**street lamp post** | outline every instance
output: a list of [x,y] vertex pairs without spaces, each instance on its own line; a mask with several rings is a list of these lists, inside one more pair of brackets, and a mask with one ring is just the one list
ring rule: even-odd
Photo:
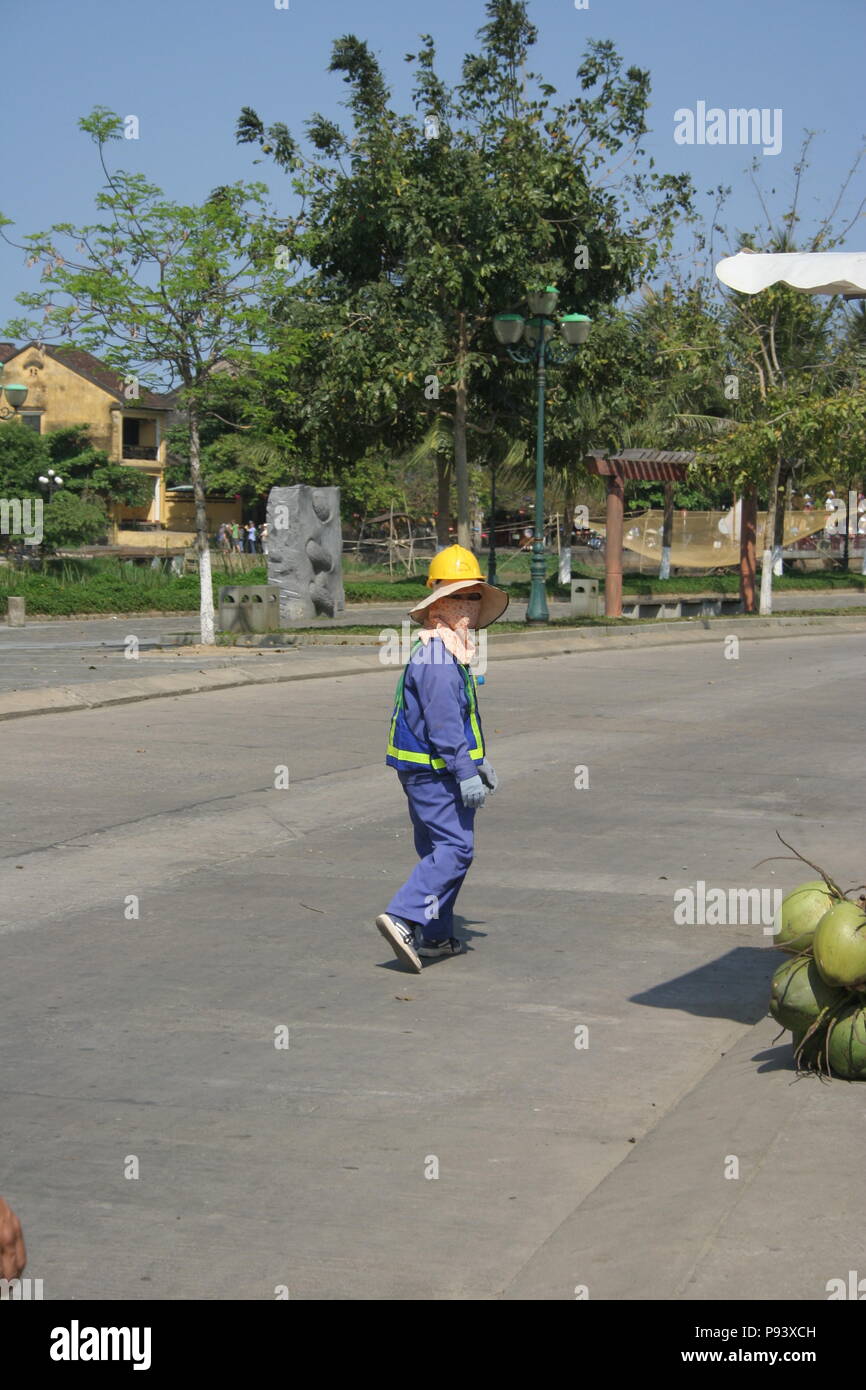
[[495,456],[491,460],[491,514],[490,535],[488,555],[488,581],[492,586],[497,583],[496,560],[496,461]]
[[27,399],[28,387],[22,384],[3,381],[4,364],[0,363],[0,396],[4,395],[8,404],[4,406],[0,402],[0,420],[8,420],[14,416]]
[[[531,317],[525,320],[520,314],[501,314],[494,317],[494,334],[513,360],[524,363],[536,362],[537,401],[535,519],[531,566],[531,591],[526,616],[527,623],[547,622],[549,618],[545,589],[546,563],[544,540],[544,429],[546,366],[548,362],[556,364],[571,360],[588,337],[591,320],[583,314],[568,314],[555,318],[558,290],[549,284],[544,291],[530,292],[527,297]],[[557,325],[562,339],[560,343],[553,341]]]
[[57,490],[63,486],[63,479],[56,474],[55,470],[49,468],[47,476],[43,475],[39,476],[38,481],[42,486],[48,488],[48,501],[50,503]]

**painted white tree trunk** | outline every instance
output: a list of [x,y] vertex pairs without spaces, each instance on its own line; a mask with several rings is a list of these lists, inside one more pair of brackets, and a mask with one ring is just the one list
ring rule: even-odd
[[775,545],[776,525],[779,506],[779,486],[782,462],[781,457],[777,458],[769,490],[767,515],[764,536],[764,545],[762,560],[759,612],[762,616],[772,614],[772,583],[777,554],[781,549]]
[[215,632],[212,575],[205,493],[200,466],[200,445],[197,406],[196,401],[190,401],[189,413],[190,469],[195,503],[196,523],[196,547],[198,556],[200,588],[200,614],[201,644],[215,645]]
[[674,507],[674,486],[672,482],[666,482],[664,488],[664,504],[662,538],[662,553],[658,578],[663,581],[670,578],[671,547]]
[[200,599],[200,612],[201,644],[215,645],[215,617],[213,597],[211,554],[208,547],[199,552]]
[[759,615],[771,615],[772,609],[773,550],[766,547],[762,553],[761,580],[759,606]]

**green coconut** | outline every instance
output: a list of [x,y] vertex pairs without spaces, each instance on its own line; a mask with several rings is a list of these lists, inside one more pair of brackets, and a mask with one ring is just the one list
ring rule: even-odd
[[849,989],[856,989],[866,986],[866,914],[857,904],[844,899],[826,912],[816,928],[813,939],[813,951],[815,962],[824,981],[831,986],[839,986]]
[[822,1010],[839,1004],[845,997],[845,990],[829,986],[820,975],[812,958],[804,956],[784,962],[773,975],[771,990],[770,1013],[779,1024],[795,1033],[802,1034],[810,1027]]
[[855,1000],[842,1010],[831,1027],[828,1050],[828,1059],[833,1072],[848,1080],[866,1079],[866,1007]]
[[782,899],[780,911],[780,928],[775,937],[775,944],[790,953],[798,953],[811,945],[815,930],[821,918],[838,900],[822,879],[801,883]]

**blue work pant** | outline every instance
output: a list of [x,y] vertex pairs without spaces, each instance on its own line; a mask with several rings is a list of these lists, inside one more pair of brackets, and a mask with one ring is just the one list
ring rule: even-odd
[[406,882],[393,897],[386,910],[391,915],[421,925],[423,937],[429,941],[453,936],[453,911],[456,898],[473,859],[475,810],[463,806],[458,780],[447,773],[399,771],[398,776],[407,797],[419,862]]

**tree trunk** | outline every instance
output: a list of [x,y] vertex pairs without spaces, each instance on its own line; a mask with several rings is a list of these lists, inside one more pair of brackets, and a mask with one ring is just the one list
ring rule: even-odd
[[790,505],[790,498],[792,486],[790,477],[791,465],[783,460],[777,491],[777,507],[773,537],[773,574],[780,577],[783,573],[783,563],[782,554],[784,546],[784,527],[786,511]]
[[779,497],[779,482],[782,464],[781,458],[777,456],[768,494],[768,512],[764,535],[764,543],[762,557],[759,614],[769,616],[772,612],[772,589],[774,554],[774,543]]
[[670,577],[670,564],[674,506],[674,484],[668,481],[664,486],[664,512],[662,542],[662,552],[658,578],[663,581]]
[[215,629],[211,561],[205,495],[200,466],[200,449],[197,404],[191,400],[189,409],[190,470],[194,496],[196,520],[196,547],[199,559],[201,643],[208,645],[215,645]]
[[622,553],[624,498],[624,488],[622,478],[615,473],[607,477],[606,541],[605,548],[605,616],[619,618],[622,614]]
[[437,460],[437,516],[436,520],[437,542],[440,547],[446,547],[449,543],[450,519],[450,478],[451,466],[448,460],[439,456]]
[[757,487],[753,484],[748,484],[742,494],[740,548],[740,595],[745,613],[753,613],[755,608],[755,583],[756,561],[755,549],[757,506]]
[[[850,554],[850,538],[852,526],[852,492],[849,484],[847,492],[847,499],[845,517],[845,532],[843,552],[843,572],[847,574],[849,570]],[[857,494],[853,493],[854,503],[853,509],[854,523],[854,533],[856,538],[857,514]]]
[[456,397],[454,421],[454,457],[457,497],[457,544],[471,550],[471,535],[469,489],[466,431],[467,395],[465,368],[467,345],[466,337],[465,316],[461,313],[459,320],[458,375],[456,386]]

